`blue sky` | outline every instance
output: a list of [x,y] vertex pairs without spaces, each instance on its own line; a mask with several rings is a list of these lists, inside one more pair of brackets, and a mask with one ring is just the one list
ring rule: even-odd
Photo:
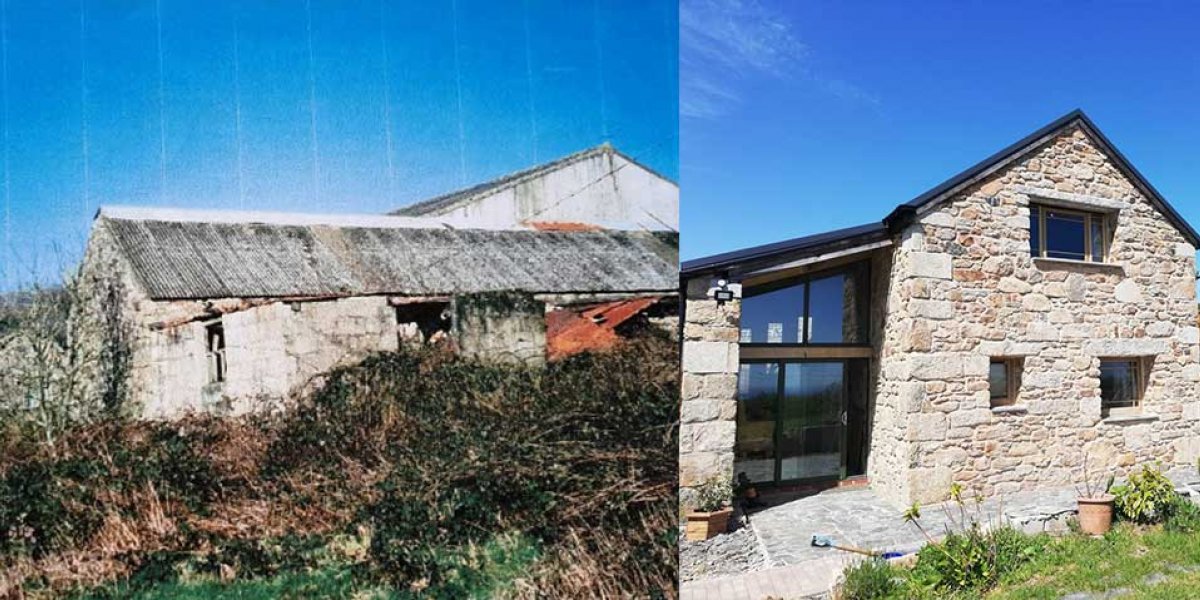
[[0,289],[53,275],[80,255],[91,219],[100,203],[318,212],[380,212],[564,155],[606,141],[672,178],[678,178],[677,3],[673,0],[453,0],[398,2],[328,0],[290,1],[87,0],[83,3],[6,0],[3,4],[5,71],[0,93],[5,103],[6,195],[0,203]]
[[1200,124],[1200,57],[1194,43],[1200,5],[1181,2],[924,2],[916,9],[912,3],[760,0],[683,0],[680,10],[681,133],[680,144],[682,254],[685,259],[878,220],[893,208],[1074,108],[1082,108],[1165,197],[1193,224],[1200,226],[1200,151],[1195,150]]

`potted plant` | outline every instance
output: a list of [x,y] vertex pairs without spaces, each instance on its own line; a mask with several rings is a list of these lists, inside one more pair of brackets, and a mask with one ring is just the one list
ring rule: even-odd
[[1095,536],[1103,535],[1111,529],[1115,497],[1110,492],[1115,478],[1111,475],[1102,487],[1099,480],[1092,482],[1088,472],[1086,453],[1083,460],[1083,490],[1076,485],[1078,509],[1078,517],[1080,528],[1084,533]]
[[732,496],[732,486],[730,480],[720,477],[714,477],[703,482],[695,488],[696,494],[695,507],[687,513],[686,539],[693,541],[706,540],[727,531],[728,523],[733,511],[731,504]]

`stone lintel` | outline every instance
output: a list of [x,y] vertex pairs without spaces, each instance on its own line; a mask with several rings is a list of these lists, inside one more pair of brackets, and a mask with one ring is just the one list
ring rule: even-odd
[[1136,338],[1110,338],[1108,339],[1094,339],[1084,340],[1082,349],[1085,354],[1100,357],[1137,357],[1152,356],[1168,352],[1170,348],[1169,342],[1164,339]]
[[1057,190],[1025,185],[1015,185],[1012,190],[1036,198],[1037,203],[1061,207],[1103,212],[1116,212],[1128,208],[1130,204],[1123,201],[1087,195],[1065,192]]

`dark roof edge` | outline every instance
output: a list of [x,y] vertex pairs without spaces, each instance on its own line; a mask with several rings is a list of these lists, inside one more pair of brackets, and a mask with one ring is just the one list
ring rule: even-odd
[[682,262],[680,270],[681,276],[689,277],[708,272],[724,270],[735,265],[787,255],[814,254],[825,250],[881,240],[890,237],[886,227],[881,223],[870,223],[853,227],[845,228],[719,254]]
[[979,162],[909,201],[896,207],[883,221],[894,232],[902,228],[922,209],[936,202],[1008,160],[1033,150],[1043,139],[1052,137],[1062,130],[1078,121],[1082,130],[1112,159],[1118,168],[1184,236],[1194,246],[1200,246],[1200,235],[1165,199],[1100,130],[1090,118],[1080,109],[1075,109]]

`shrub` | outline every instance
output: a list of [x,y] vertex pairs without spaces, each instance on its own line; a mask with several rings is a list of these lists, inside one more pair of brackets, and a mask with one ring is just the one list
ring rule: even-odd
[[37,558],[84,541],[100,527],[101,515],[91,509],[96,500],[94,491],[85,483],[96,479],[96,475],[104,472],[104,466],[95,461],[79,459],[62,460],[36,460],[13,466],[0,480],[0,554],[29,554]]
[[974,527],[962,532],[948,534],[940,543],[924,547],[919,553],[914,575],[925,585],[941,590],[987,590],[996,584],[1001,574],[1010,571],[1032,559],[1045,544],[1044,540],[1024,534],[1010,527],[1005,526],[993,529]]
[[733,495],[732,483],[726,478],[717,476],[703,482],[695,488],[695,495],[696,509],[703,512],[717,511],[729,505]]
[[1200,507],[1189,499],[1179,497],[1170,511],[1165,523],[1165,530],[1182,533],[1200,533]]
[[886,560],[878,559],[863,560],[849,568],[844,573],[845,578],[842,589],[842,597],[846,600],[879,600],[893,597],[901,591],[902,586],[895,568],[890,565]]
[[955,507],[945,509],[948,518],[947,535],[938,543],[921,527],[919,506],[915,505],[905,513],[904,519],[913,523],[923,532],[930,543],[920,550],[913,576],[923,586],[942,591],[969,590],[984,591],[995,585],[1001,573],[1012,570],[1033,558],[1047,544],[1044,536],[1033,537],[1022,533],[1006,525],[996,527],[985,521],[982,509],[982,497],[976,496],[971,507],[962,498],[963,488],[955,483],[949,492]]
[[1177,504],[1178,496],[1173,483],[1161,471],[1150,465],[1144,465],[1141,470],[1130,475],[1127,483],[1113,487],[1112,491],[1115,497],[1115,508],[1119,518],[1141,524],[1161,523],[1169,517],[1172,509]]

